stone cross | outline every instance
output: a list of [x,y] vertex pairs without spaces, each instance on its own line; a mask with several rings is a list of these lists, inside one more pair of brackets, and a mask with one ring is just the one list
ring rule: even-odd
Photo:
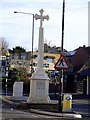
[[36,20],[40,19],[40,27],[42,27],[42,22],[43,24],[44,19],[49,20],[49,16],[48,15],[44,16],[43,15],[44,10],[42,9],[38,12],[40,12],[40,15],[36,14],[35,17]]
[[50,80],[43,68],[43,61],[44,45],[44,28],[42,27],[44,19],[48,20],[49,18],[49,16],[48,15],[44,16],[43,14],[44,10],[42,9],[38,12],[40,12],[40,15],[36,14],[35,17],[36,21],[38,19],[40,19],[39,36],[38,47],[38,58],[37,67],[33,74],[32,74],[30,82],[30,93],[29,97],[27,101],[29,103],[50,103],[49,93],[48,89],[49,91],[49,80]]

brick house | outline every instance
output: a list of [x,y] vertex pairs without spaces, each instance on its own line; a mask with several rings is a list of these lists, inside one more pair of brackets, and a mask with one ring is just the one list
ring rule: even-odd
[[[72,58],[72,63],[74,70],[74,72],[77,76],[77,89],[79,89],[78,91],[80,92],[80,88],[81,90],[83,93],[83,94],[87,94],[87,89],[89,85],[90,81],[90,74],[89,70],[90,70],[89,66],[90,62],[90,46],[88,47],[82,46],[84,47],[79,47],[76,52],[74,56]],[[84,67],[87,63],[87,67],[85,70]],[[88,90],[89,94],[90,94],[90,93]],[[88,80],[87,78],[88,75]],[[84,70],[81,70],[82,69]]]

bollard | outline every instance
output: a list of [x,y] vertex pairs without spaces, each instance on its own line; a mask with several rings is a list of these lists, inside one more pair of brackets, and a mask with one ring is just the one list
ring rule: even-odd
[[70,94],[64,94],[63,97],[63,112],[72,112],[72,95]]

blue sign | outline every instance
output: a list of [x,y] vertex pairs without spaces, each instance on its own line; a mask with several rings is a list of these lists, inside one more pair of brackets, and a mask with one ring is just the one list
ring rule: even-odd
[[53,77],[58,76],[58,72],[55,72],[55,71],[51,73],[51,77]]
[[71,99],[70,96],[66,96],[66,100],[69,101]]

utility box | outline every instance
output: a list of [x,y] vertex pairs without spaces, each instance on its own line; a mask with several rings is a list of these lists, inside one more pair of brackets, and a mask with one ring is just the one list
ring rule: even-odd
[[62,111],[65,112],[72,112],[72,95],[68,94],[64,94],[63,97],[63,104]]

